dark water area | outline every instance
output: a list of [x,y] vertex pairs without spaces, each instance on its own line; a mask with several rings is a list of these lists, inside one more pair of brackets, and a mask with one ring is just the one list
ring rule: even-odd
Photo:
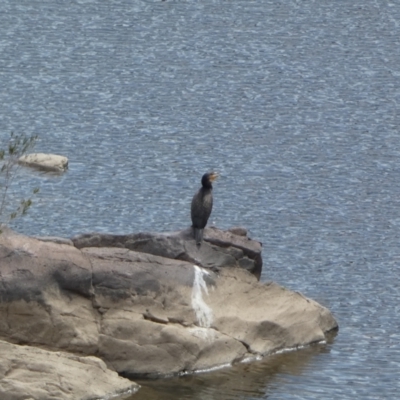
[[311,297],[332,310],[340,325],[339,334],[324,344],[211,373],[154,382],[141,382],[143,389],[132,398],[161,399],[394,399],[400,390],[400,284],[399,280],[400,196],[400,7],[396,2],[364,0],[326,1],[216,1],[82,1],[2,0],[0,18],[0,140],[12,132],[40,135],[35,151],[67,155],[71,166],[66,174],[57,176],[21,169],[10,196],[11,203],[37,185],[41,189],[29,214],[12,225],[17,231],[31,235],[52,235],[69,237],[79,233],[95,231],[117,233],[178,230],[190,225],[190,202],[204,172],[214,168],[222,174],[214,188],[214,208],[209,224],[224,228],[239,225],[247,227],[251,237],[263,242],[263,281],[271,280]]
[[[321,381],[318,386],[311,384],[312,380],[319,377],[314,375],[311,380],[306,372],[310,370],[310,366],[317,356],[320,363],[329,363],[330,356],[329,346],[333,342],[334,334],[330,334],[328,340],[329,345],[320,344],[309,346],[301,350],[272,355],[261,360],[247,364],[237,364],[233,368],[169,379],[152,381],[137,381],[142,387],[132,399],[141,400],[204,399],[264,399],[272,396],[276,398],[285,398],[289,395],[297,394],[296,385],[302,384],[302,398],[309,398],[310,395],[317,396],[325,392],[327,387],[334,390],[334,383],[330,380]],[[292,387],[288,388],[287,384],[290,380]]]
[[[286,394],[279,389],[288,378],[298,382],[305,381],[302,377],[317,356],[330,353],[327,346],[318,344],[310,346],[301,350],[280,354],[276,354],[259,361],[248,364],[239,364],[230,369],[225,369],[204,374],[203,373],[176,378],[153,381],[138,381],[142,386],[141,390],[131,398],[137,400],[154,400],[163,399],[167,400],[180,399],[217,399],[221,397],[225,399],[241,399],[245,398],[258,399],[266,398],[273,394],[281,396]],[[307,390],[316,395],[322,392],[323,387],[331,386],[333,382],[329,381],[318,387],[311,387]]]

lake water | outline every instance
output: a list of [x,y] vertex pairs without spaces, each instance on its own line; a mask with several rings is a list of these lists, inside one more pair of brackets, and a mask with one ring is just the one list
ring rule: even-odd
[[222,173],[214,188],[214,209],[209,223],[223,228],[239,225],[249,228],[250,236],[263,242],[263,280],[272,280],[312,298],[331,309],[339,323],[340,332],[326,343],[218,372],[155,382],[141,382],[144,387],[133,399],[368,399],[394,399],[400,391],[400,245],[400,4],[384,0],[289,0],[285,1],[217,0],[159,1],[117,0],[106,2],[98,0],[53,1],[37,0],[2,0],[0,18],[0,139],[12,132],[40,135],[36,150],[68,156],[71,168],[62,177],[22,169],[9,199],[17,199],[36,185],[42,188],[27,216],[14,222],[13,228],[25,234],[66,236],[93,231],[116,233],[178,230],[190,225],[189,204],[204,172],[212,168]]

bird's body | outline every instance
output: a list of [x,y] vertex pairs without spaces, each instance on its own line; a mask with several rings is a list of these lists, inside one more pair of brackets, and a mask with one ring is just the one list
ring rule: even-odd
[[202,186],[199,190],[194,196],[192,200],[191,207],[191,213],[192,225],[197,247],[201,246],[203,235],[203,231],[207,223],[211,213],[213,204],[212,187],[212,182],[219,176],[215,173],[211,172],[203,175],[202,180]]

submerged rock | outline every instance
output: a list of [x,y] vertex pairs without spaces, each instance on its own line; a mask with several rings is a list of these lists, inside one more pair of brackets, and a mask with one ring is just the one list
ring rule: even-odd
[[127,377],[158,377],[211,369],[270,354],[280,349],[293,348],[324,340],[326,332],[337,328],[337,323],[329,311],[312,300],[272,283],[262,284],[256,279],[262,269],[259,265],[250,273],[247,268],[241,268],[241,260],[248,258],[256,265],[261,262],[261,245],[245,236],[206,228],[201,252],[197,250],[190,230],[169,234],[106,235],[102,234],[81,235],[72,239],[74,246],[67,241],[31,238],[6,230],[0,236],[0,337],[10,342],[100,357],[108,367]]
[[21,156],[18,161],[22,165],[23,165],[39,169],[46,171],[60,172],[64,172],[68,167],[68,157],[53,154],[37,153],[33,153]]

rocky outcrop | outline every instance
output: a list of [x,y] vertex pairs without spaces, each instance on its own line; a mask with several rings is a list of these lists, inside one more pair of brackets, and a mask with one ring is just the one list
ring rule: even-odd
[[[261,284],[256,277],[261,269],[257,262],[261,262],[261,246],[245,237],[242,230],[227,232],[207,228],[201,249],[197,251],[190,231],[163,235],[142,234],[118,236],[98,234],[82,235],[72,239],[74,246],[68,241],[52,239],[41,240],[24,236],[5,230],[0,238],[0,337],[9,342],[84,355],[100,357],[108,367],[127,377],[157,377],[209,369],[266,355],[281,349],[295,347],[324,340],[326,332],[338,327],[330,312],[312,300],[272,283]],[[241,261],[246,258],[253,261],[254,270]]]
[[259,279],[262,271],[262,244],[248,238],[246,229],[237,227],[224,231],[212,227],[204,230],[204,241],[199,252],[194,242],[191,228],[178,232],[166,233],[142,233],[123,235],[114,235],[98,233],[91,233],[79,235],[71,239],[75,246],[80,249],[87,247],[118,247],[171,259],[186,261],[204,268],[210,268],[217,272],[220,268],[233,267],[240,267],[250,272]]
[[58,155],[41,153],[33,153],[21,156],[18,161],[22,165],[23,165],[35,168],[46,171],[59,172],[64,172],[68,167],[68,157]]
[[95,357],[81,357],[63,352],[52,352],[29,346],[20,346],[6,342],[0,340],[0,352],[1,356],[0,369],[0,399],[5,400],[17,400],[21,399],[40,400],[54,399],[89,400],[96,400],[116,398],[122,399],[130,396],[140,389],[138,385],[120,376],[115,372],[109,370],[103,361]]

